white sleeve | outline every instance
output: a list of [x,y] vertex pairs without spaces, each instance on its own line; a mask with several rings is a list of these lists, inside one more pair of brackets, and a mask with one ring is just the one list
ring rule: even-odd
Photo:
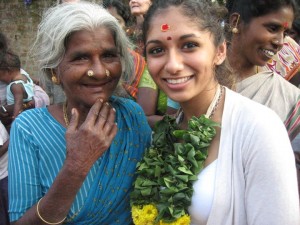
[[246,189],[245,198],[247,220],[249,225],[261,224],[260,225],[276,224],[294,225],[299,224],[299,197],[297,187],[296,170],[295,161],[292,148],[285,127],[275,113],[264,114],[263,111],[258,117],[257,121],[253,121],[255,129],[254,133],[249,133],[250,139],[248,147],[244,158],[245,168],[245,177]]
[[1,146],[8,140],[9,136],[9,135],[6,129],[2,123],[1,122],[0,120],[0,146]]

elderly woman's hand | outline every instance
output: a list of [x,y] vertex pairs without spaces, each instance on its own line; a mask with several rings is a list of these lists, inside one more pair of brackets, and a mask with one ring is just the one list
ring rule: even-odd
[[102,100],[98,100],[91,108],[87,116],[85,121],[79,126],[79,113],[76,109],[72,109],[72,117],[66,133],[67,153],[66,162],[71,163],[72,168],[76,169],[78,172],[82,172],[82,175],[86,175],[91,167],[98,158],[108,149],[111,144],[113,139],[117,132],[117,125],[115,122],[115,109],[111,107],[108,103],[104,103]]

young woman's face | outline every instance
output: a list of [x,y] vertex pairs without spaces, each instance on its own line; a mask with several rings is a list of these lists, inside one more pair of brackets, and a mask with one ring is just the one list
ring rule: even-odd
[[130,0],[129,3],[130,8],[131,12],[131,14],[135,16],[142,15],[146,14],[146,13],[148,10],[151,4],[151,0]]
[[240,59],[244,61],[247,64],[251,65],[264,66],[282,47],[284,42],[284,38],[288,30],[291,28],[294,16],[293,10],[289,7],[284,7],[277,11],[260,17],[253,18],[249,24],[245,25],[241,24],[240,32],[237,36],[236,40],[232,44],[237,46],[235,54],[238,54]]
[[154,16],[152,20],[148,31],[145,45],[148,68],[154,80],[163,91],[172,99],[180,103],[188,101],[198,96],[205,91],[215,88],[216,82],[214,74],[214,67],[220,64],[224,61],[226,54],[226,45],[224,43],[216,49],[214,42],[213,35],[207,31],[200,30],[198,25],[189,18],[185,16],[183,12],[178,7],[170,7],[158,14]]
[[[107,101],[112,94],[119,81],[122,71],[120,59],[112,34],[108,29],[101,27],[92,32],[88,31],[78,31],[71,35],[66,46],[66,54],[56,70],[56,72],[60,80],[68,100],[68,102],[74,105],[84,105],[88,107],[92,106],[99,97],[105,101]],[[93,76],[88,76],[86,72],[92,70],[94,74]],[[110,73],[109,77],[105,74],[107,69]]]

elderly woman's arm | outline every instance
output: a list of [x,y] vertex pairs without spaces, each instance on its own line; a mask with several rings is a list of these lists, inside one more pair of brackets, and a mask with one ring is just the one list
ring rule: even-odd
[[[66,133],[66,144],[67,152],[65,161],[49,190],[41,200],[42,192],[39,177],[40,175],[38,158],[40,157],[33,149],[29,150],[30,137],[26,136],[26,132],[16,130],[19,123],[15,123],[11,134],[11,138],[14,143],[10,148],[11,152],[9,160],[9,177],[11,174],[10,196],[12,195],[15,200],[10,203],[12,208],[22,194],[19,188],[26,188],[30,185],[30,193],[26,194],[33,196],[27,198],[26,201],[31,201],[32,205],[24,214],[22,217],[12,223],[13,225],[46,224],[42,221],[41,217],[45,220],[52,223],[62,221],[68,214],[75,197],[77,193],[84,181],[90,169],[93,165],[109,147],[117,132],[117,128],[114,122],[115,118],[115,111],[107,104],[97,101],[91,109],[85,121],[79,126],[78,111],[73,109],[72,113],[72,117]],[[31,172],[26,178],[19,179],[18,174],[16,171],[20,167],[26,172]],[[18,146],[22,146],[27,146],[24,153],[18,151]],[[101,114],[101,118],[97,119],[97,114]],[[40,200],[38,210],[36,204]],[[17,133],[22,137],[15,137]],[[9,212],[12,214],[20,212]]]

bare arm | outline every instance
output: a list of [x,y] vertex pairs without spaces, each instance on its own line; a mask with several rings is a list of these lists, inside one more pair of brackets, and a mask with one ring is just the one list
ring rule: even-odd
[[[39,205],[39,213],[46,221],[54,223],[62,220],[68,213],[78,191],[85,179],[90,169],[97,159],[107,150],[111,143],[117,132],[117,127],[114,122],[115,118],[115,111],[107,104],[97,101],[91,109],[85,121],[79,126],[79,112],[73,108],[72,118],[66,132],[67,152],[66,158],[63,166],[46,195],[44,196]],[[14,225],[30,225],[32,224],[39,225],[46,224],[38,217],[36,205],[34,205],[17,221],[11,223]]]
[[22,112],[23,108],[24,91],[25,92],[23,85],[21,84],[12,84],[11,86],[11,90],[13,94],[14,98],[14,108],[13,112],[12,117],[15,118]]
[[149,125],[153,128],[156,122],[162,119],[163,116],[159,115],[156,115],[157,104],[158,96],[158,90],[156,89],[145,87],[140,87],[138,91],[137,98],[137,102],[143,109],[148,121]]

